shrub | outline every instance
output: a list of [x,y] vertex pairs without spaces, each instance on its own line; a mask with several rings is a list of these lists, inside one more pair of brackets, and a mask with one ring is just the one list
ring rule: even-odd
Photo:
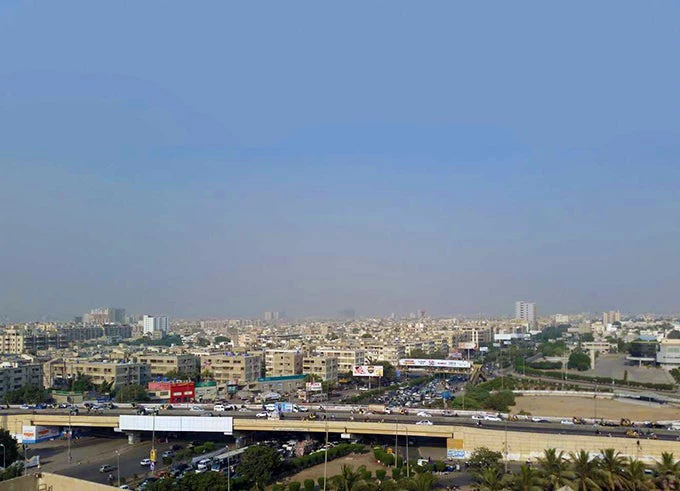
[[314,491],[315,487],[315,483],[313,479],[305,479],[303,484],[304,488],[305,491]]
[[288,485],[288,490],[291,491],[299,491],[301,487],[301,483],[297,481],[290,481]]
[[392,468],[392,477],[394,480],[398,480],[400,476],[401,470],[400,468]]
[[325,481],[325,479],[324,477],[320,477],[317,479],[317,483],[318,483],[320,489],[323,489]]
[[384,469],[377,469],[376,472],[376,478],[380,481],[384,481],[387,473],[388,472]]

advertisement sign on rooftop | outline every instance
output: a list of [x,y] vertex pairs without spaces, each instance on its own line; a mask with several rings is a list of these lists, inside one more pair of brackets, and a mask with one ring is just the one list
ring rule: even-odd
[[470,361],[458,360],[425,359],[399,359],[399,365],[403,366],[421,368],[464,368],[469,369],[471,365]]

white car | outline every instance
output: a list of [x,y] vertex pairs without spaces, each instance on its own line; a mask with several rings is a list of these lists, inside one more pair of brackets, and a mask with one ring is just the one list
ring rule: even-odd
[[238,408],[238,412],[247,412],[251,411],[247,408],[243,407],[239,409]]
[[214,406],[213,410],[216,412],[223,412],[226,410],[224,405],[220,404],[218,404]]
[[485,419],[481,416],[475,414],[471,416],[471,419],[476,420],[481,420]]
[[191,406],[190,410],[193,411],[203,411],[203,409],[199,406],[193,405],[195,406]]
[[564,419],[560,421],[561,424],[566,425],[574,425],[574,422],[571,420],[568,419]]
[[432,417],[431,414],[428,413],[424,411],[421,411],[417,413],[417,416],[421,417],[425,417],[427,418]]
[[140,460],[140,465],[143,466],[150,466],[152,462],[151,459],[147,458]]
[[484,418],[485,421],[494,421],[499,422],[503,420],[499,417],[495,416],[486,415]]
[[261,411],[263,412],[260,412],[255,415],[257,419],[258,418],[268,418],[269,414],[265,411]]
[[416,425],[433,425],[433,423],[431,421],[427,420],[422,420],[417,422],[416,421]]
[[543,419],[537,416],[533,416],[531,419],[531,421],[535,423],[539,423],[543,422]]

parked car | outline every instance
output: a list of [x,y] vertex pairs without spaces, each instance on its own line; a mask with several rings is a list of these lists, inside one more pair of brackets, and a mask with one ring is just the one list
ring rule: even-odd
[[150,466],[152,462],[151,459],[147,458],[140,460],[140,465],[143,466]]
[[260,412],[255,415],[257,419],[258,418],[268,418],[269,414],[269,413],[265,411],[261,411],[263,412]]
[[166,450],[166,451],[162,453],[162,457],[165,458],[170,458],[175,456],[175,452],[171,450]]
[[115,467],[111,465],[107,464],[106,464],[99,466],[99,472],[104,473],[109,472],[115,469]]

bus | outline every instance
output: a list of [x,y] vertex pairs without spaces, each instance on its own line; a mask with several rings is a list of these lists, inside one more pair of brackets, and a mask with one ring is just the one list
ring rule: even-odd
[[226,469],[228,465],[233,466],[239,463],[241,455],[243,454],[248,447],[241,448],[222,453],[213,457],[212,464],[210,470],[218,472]]

